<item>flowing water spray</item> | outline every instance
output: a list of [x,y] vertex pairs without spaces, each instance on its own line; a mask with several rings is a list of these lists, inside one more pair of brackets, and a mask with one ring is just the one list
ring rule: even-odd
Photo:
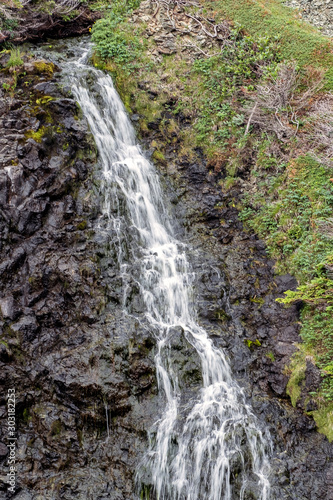
[[[87,52],[75,65],[72,77],[74,81],[73,90],[93,133],[103,166],[103,193],[105,200],[105,212],[109,218],[111,230],[117,234],[119,267],[125,284],[129,259],[137,263],[138,273],[136,279],[145,308],[145,317],[157,338],[156,368],[159,390],[165,401],[165,410],[151,435],[151,446],[141,467],[150,473],[152,487],[143,493],[147,499],[170,500],[224,500],[253,498],[263,500],[269,499],[269,466],[267,455],[270,445],[264,437],[240,387],[234,381],[224,353],[214,347],[205,330],[196,323],[191,304],[191,281],[184,246],[173,237],[172,229],[164,204],[158,177],[152,165],[145,157],[136,142],[133,128],[110,77],[86,64]],[[187,401],[188,412],[180,418],[180,401],[181,393],[169,354],[170,335],[176,328],[196,350],[201,360],[203,384],[195,399]],[[137,473],[140,484],[141,468]],[[90,81],[88,90],[87,75]]]

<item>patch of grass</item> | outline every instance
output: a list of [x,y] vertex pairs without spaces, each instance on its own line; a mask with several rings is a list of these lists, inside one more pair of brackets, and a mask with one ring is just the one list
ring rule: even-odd
[[331,443],[333,440],[333,403],[332,403],[328,405],[321,405],[318,410],[311,412],[312,415],[317,425],[318,431],[325,435]]
[[207,143],[209,156],[213,156],[217,150],[228,149],[244,136],[245,115],[239,110],[245,101],[245,95],[248,90],[252,89],[263,73],[267,74],[275,70],[276,66],[280,59],[277,50],[277,39],[266,36],[255,38],[251,36],[244,36],[241,27],[236,27],[230,31],[229,42],[221,50],[221,54],[206,58],[197,59],[194,63],[192,72],[201,75],[198,84],[198,92],[194,99],[194,104],[199,111],[195,127],[198,143],[203,144]]
[[[266,36],[255,39],[250,36],[245,36],[239,26],[231,30],[229,40],[219,55],[215,55],[212,49],[212,57],[195,59],[183,58],[181,52],[164,56],[157,69],[154,59],[149,55],[157,49],[153,38],[146,39],[144,23],[133,26],[114,10],[111,15],[96,23],[92,31],[92,38],[95,43],[96,51],[93,61],[95,66],[108,71],[114,76],[118,90],[128,111],[137,113],[141,116],[140,127],[143,133],[147,132],[149,123],[162,118],[167,111],[171,112],[176,119],[170,119],[159,128],[170,143],[173,136],[181,137],[179,149],[184,156],[192,156],[190,150],[200,145],[208,156],[212,158],[220,156],[222,151],[228,149],[244,136],[245,116],[239,109],[244,101],[244,93],[253,86],[263,73],[273,72],[278,62],[277,41]],[[178,115],[195,122],[194,128],[184,131],[179,130],[177,120]],[[166,84],[162,86],[159,77],[163,73]],[[140,78],[149,83],[140,86]]]
[[142,46],[131,28],[126,21],[131,11],[139,6],[140,0],[115,0],[110,7],[110,11],[106,16],[95,23],[92,29],[92,40],[95,44],[97,55],[103,60],[112,60],[117,64],[127,63],[136,59],[139,55]]
[[205,8],[215,13],[215,21],[227,18],[242,25],[248,33],[258,38],[268,33],[273,33],[279,37],[281,57],[287,60],[296,59],[301,66],[312,66],[316,68],[323,68],[327,70],[326,77],[326,90],[333,90],[333,41],[323,36],[313,27],[299,18],[298,12],[283,5],[277,0],[267,0],[263,3],[259,0],[236,0],[205,0]]
[[289,375],[289,379],[286,390],[287,394],[290,396],[292,404],[295,407],[299,398],[301,394],[302,387],[302,383],[305,379],[306,362],[304,352],[305,351],[301,350],[294,355],[291,363],[287,369],[287,374]]
[[10,57],[6,66],[8,68],[17,68],[23,65],[23,62],[22,55],[19,48],[17,48],[11,50]]
[[[263,182],[260,190],[251,199],[252,207],[247,206],[240,214],[240,218],[248,223],[255,232],[265,239],[269,253],[277,260],[277,270],[281,272],[291,272],[302,282],[311,280],[321,274],[326,259],[331,259],[333,254],[333,240],[321,231],[321,222],[330,217],[333,210],[333,186],[330,180],[332,174],[330,168],[323,165],[307,154],[293,159],[281,173],[270,174],[262,173]],[[261,166],[259,155],[256,168],[267,168]]]

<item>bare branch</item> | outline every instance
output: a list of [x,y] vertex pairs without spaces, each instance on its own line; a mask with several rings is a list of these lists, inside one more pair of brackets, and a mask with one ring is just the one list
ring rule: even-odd
[[218,53],[212,54],[204,52],[202,49],[192,42],[191,41],[187,41],[187,42],[184,46],[190,47],[194,48],[204,55],[204,56],[209,58],[210,57],[217,55],[218,55]]

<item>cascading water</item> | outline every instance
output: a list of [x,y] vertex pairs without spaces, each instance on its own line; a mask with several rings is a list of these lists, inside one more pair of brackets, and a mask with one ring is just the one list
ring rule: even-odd
[[[148,499],[171,500],[224,500],[253,498],[264,500],[269,498],[269,466],[267,455],[270,445],[259,429],[258,423],[246,401],[243,392],[233,379],[224,353],[214,347],[206,332],[195,322],[195,312],[191,306],[191,281],[184,246],[173,237],[171,225],[164,204],[158,177],[152,165],[145,157],[136,142],[134,131],[110,77],[87,65],[88,52],[85,52],[72,71],[74,93],[90,125],[102,162],[104,175],[103,188],[105,211],[110,221],[110,227],[117,235],[119,264],[124,283],[126,283],[127,259],[134,261],[138,270],[137,281],[145,307],[145,317],[157,337],[156,367],[159,389],[166,402],[165,410],[151,436],[151,446],[141,467],[150,471],[152,488],[141,493]],[[180,403],[181,393],[169,354],[170,335],[177,326],[201,358],[203,386],[193,400],[187,401],[187,414],[180,419]],[[94,82],[93,91],[89,91],[86,81],[87,73]],[[140,485],[141,470],[137,474]]]

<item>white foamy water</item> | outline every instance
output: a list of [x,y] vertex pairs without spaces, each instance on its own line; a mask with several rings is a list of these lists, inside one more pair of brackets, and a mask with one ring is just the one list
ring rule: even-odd
[[[185,246],[174,238],[171,224],[164,204],[159,179],[152,164],[146,159],[136,141],[133,128],[110,77],[86,64],[87,53],[73,66],[74,92],[94,136],[103,167],[103,193],[105,201],[105,212],[109,218],[112,229],[118,235],[119,245],[118,252],[119,268],[125,279],[131,259],[140,268],[136,278],[145,310],[144,314],[157,339],[155,362],[160,396],[165,400],[165,409],[151,434],[151,444],[141,467],[150,475],[152,487],[136,493],[139,498],[166,500],[224,500],[252,498],[266,500],[270,497],[268,452],[270,444],[261,431],[258,423],[240,388],[233,377],[224,352],[214,347],[205,330],[196,323],[191,301],[190,271],[185,252]],[[203,386],[192,400],[187,401],[188,412],[180,419],[180,404],[181,392],[172,365],[169,348],[170,334],[177,326],[201,358]],[[87,74],[94,82],[93,86],[85,84]],[[136,474],[140,485],[141,471],[140,467]]]

